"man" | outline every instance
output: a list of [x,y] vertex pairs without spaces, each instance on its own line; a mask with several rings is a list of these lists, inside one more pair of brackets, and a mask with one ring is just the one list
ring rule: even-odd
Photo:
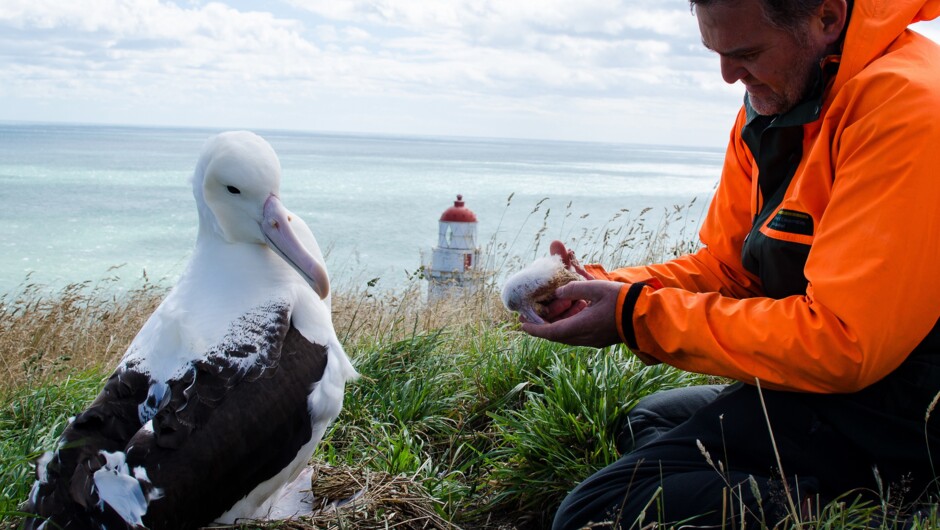
[[[595,264],[580,270],[595,281],[575,282],[558,289],[548,325],[523,324],[525,332],[568,344],[602,346],[624,342],[644,360],[740,381],[725,388],[704,387],[652,396],[630,414],[633,450],[577,487],[561,505],[554,527],[575,529],[591,522],[618,521],[626,527],[642,516],[648,521],[720,524],[742,519],[773,525],[786,517],[802,517],[851,489],[894,502],[910,502],[926,494],[936,495],[940,460],[940,420],[930,416],[940,387],[940,47],[906,28],[910,23],[940,16],[940,0],[802,0],[691,0],[705,46],[719,55],[724,81],[743,84],[747,93],[730,137],[721,180],[701,230],[702,250],[663,264],[607,271]],[[572,254],[557,242],[552,251],[575,263]]]

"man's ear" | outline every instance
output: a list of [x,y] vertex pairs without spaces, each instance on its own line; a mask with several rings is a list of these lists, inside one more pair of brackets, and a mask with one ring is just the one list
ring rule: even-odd
[[846,0],[823,0],[814,15],[814,24],[823,40],[827,45],[831,45],[837,42],[842,35],[848,19],[848,8]]

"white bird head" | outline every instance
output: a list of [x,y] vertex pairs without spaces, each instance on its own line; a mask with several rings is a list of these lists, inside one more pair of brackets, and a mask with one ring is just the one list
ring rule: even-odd
[[219,134],[206,142],[192,178],[193,190],[200,217],[200,237],[216,237],[230,244],[256,244],[268,246],[300,274],[322,299],[329,295],[329,279],[318,250],[315,254],[302,243],[298,236],[301,231],[309,232],[302,220],[284,207],[279,198],[281,167],[274,149],[262,137],[247,131],[233,131]]
[[542,324],[547,313],[547,304],[555,298],[555,289],[572,281],[578,281],[584,279],[572,269],[566,268],[560,256],[552,255],[537,259],[528,266],[509,277],[504,284],[501,297],[504,304],[509,310],[517,312],[529,322]]

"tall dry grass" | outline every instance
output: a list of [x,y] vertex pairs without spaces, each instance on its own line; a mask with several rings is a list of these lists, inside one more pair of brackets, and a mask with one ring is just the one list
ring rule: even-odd
[[96,283],[86,282],[68,285],[57,292],[49,292],[47,287],[30,282],[28,277],[19,290],[0,296],[0,391],[14,389],[28,381],[49,381],[63,378],[69,374],[114,365],[144,322],[155,309],[166,292],[165,288],[145,282],[130,291],[120,291],[112,288],[114,280],[105,280]]
[[[703,212],[695,200],[658,213],[647,208],[637,212],[622,210],[600,225],[573,232],[563,221],[573,217],[586,218],[591,214],[576,215],[569,204],[561,214],[563,220],[560,227],[550,231],[551,210],[543,208],[544,198],[532,206],[525,223],[534,220],[541,224],[533,239],[521,238],[522,227],[516,227],[517,234],[506,242],[493,235],[483,247],[483,265],[475,292],[455,300],[427,301],[422,273],[419,269],[396,288],[376,288],[378,278],[362,282],[355,276],[339,277],[333,298],[333,321],[339,339],[351,351],[363,345],[394,342],[414,334],[454,326],[478,326],[485,323],[502,322],[512,318],[499,301],[499,285],[502,279],[535,258],[547,254],[549,240],[559,238],[588,262],[625,265],[657,262],[694,249],[698,219]],[[26,277],[18,290],[0,295],[0,391],[14,388],[26,381],[53,381],[69,373],[114,366],[140,328],[168,291],[168,286],[150,283],[145,276],[137,286],[126,290],[114,275],[101,280],[73,283],[56,292]],[[516,208],[511,194],[505,208]],[[500,220],[495,233],[505,231]]]
[[491,278],[481,275],[479,288],[456,297],[432,301],[428,300],[423,279],[417,275],[404,287],[386,290],[375,290],[368,283],[364,286],[347,286],[335,293],[332,302],[333,323],[338,337],[348,350],[352,351],[400,341],[412,336],[444,328],[476,327],[506,321],[512,317],[499,300],[498,291]]

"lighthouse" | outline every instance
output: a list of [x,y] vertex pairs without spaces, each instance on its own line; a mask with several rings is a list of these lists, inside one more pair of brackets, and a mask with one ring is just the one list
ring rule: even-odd
[[465,206],[462,195],[457,195],[457,199],[452,206],[445,210],[439,220],[439,230],[438,245],[432,249],[432,259],[427,271],[429,283],[428,300],[434,302],[450,296],[460,296],[471,293],[477,288],[481,273],[477,269],[480,256],[480,250],[477,245],[477,219],[474,213]]

